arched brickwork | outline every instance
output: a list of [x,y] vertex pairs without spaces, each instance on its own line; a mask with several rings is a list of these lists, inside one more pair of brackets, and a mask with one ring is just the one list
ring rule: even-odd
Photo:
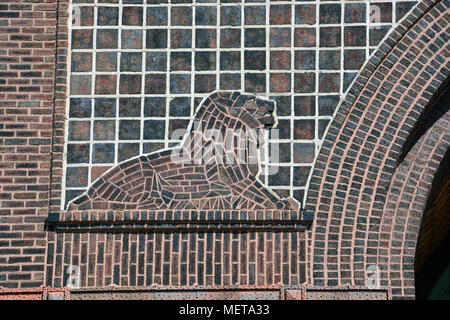
[[[385,222],[384,207],[402,149],[418,118],[449,74],[448,25],[449,1],[422,1],[390,35],[366,64],[342,103],[324,141],[311,178],[306,210],[315,212],[315,220],[311,234],[310,281],[316,285],[366,285],[368,266],[379,263],[379,255],[384,253],[382,249],[390,240],[380,238],[381,225]],[[402,253],[396,257],[404,258]]]
[[383,212],[380,231],[380,244],[378,252],[378,264],[381,270],[382,284],[391,286],[393,296],[400,296],[414,298],[414,258],[422,217],[435,174],[450,145],[450,110],[432,126],[419,140],[414,146],[397,169],[392,179]]

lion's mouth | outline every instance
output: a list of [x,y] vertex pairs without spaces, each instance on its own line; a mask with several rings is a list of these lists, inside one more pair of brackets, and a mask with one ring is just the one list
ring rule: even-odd
[[266,112],[259,120],[259,122],[265,126],[267,128],[273,127],[273,126],[275,123],[275,119],[272,113],[268,112]]

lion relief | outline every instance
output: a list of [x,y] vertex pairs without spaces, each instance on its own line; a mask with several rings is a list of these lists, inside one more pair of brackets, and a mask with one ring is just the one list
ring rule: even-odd
[[300,204],[292,198],[282,199],[275,193],[264,186],[257,178],[261,166],[257,150],[253,147],[264,144],[264,139],[258,139],[256,132],[277,124],[273,114],[276,105],[273,101],[260,98],[250,94],[220,91],[212,94],[202,102],[196,113],[180,146],[136,157],[125,161],[108,170],[93,183],[86,192],[69,203],[68,210],[111,209],[119,210],[136,209],[288,209],[297,210]]

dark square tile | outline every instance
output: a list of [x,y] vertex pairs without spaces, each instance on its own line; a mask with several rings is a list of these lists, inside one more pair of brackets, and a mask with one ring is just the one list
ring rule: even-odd
[[343,91],[346,92],[353,80],[356,76],[357,74],[356,72],[350,73],[346,72],[344,73],[343,86]]
[[306,186],[306,184],[308,180],[310,171],[311,171],[311,167],[307,166],[303,167],[294,167],[294,172],[293,181],[294,186]]
[[94,116],[97,117],[115,117],[116,115],[116,99],[114,98],[95,98],[95,107]]
[[69,141],[86,141],[90,140],[90,121],[71,121],[69,122],[69,126],[68,135]]
[[96,71],[105,71],[103,72],[110,71],[117,71],[117,53],[115,52],[97,52],[96,55]]
[[122,52],[121,56],[120,71],[125,71],[138,72],[142,71],[142,54],[139,52]]
[[294,99],[294,110],[295,116],[314,116],[315,114],[315,96],[296,96]]
[[305,191],[303,190],[295,190],[294,189],[293,194],[294,199],[295,199],[299,202],[300,202],[301,206],[304,202],[304,197]]
[[266,51],[261,50],[257,51],[252,51],[246,50],[244,54],[244,69],[247,70],[264,70],[266,67]]
[[128,159],[132,158],[140,154],[140,147],[138,143],[120,143],[118,147],[118,161],[121,162]]
[[313,163],[315,156],[315,144],[313,143],[295,143],[294,146],[294,163]]
[[347,46],[365,46],[366,44],[366,27],[364,26],[350,26],[344,28],[344,45]]
[[320,50],[319,55],[319,66],[320,70],[338,70],[340,69],[341,59],[341,51],[339,50]]
[[251,93],[261,93],[266,91],[266,75],[261,73],[246,73],[245,76],[245,91]]
[[409,1],[407,2],[397,2],[396,5],[396,22],[400,21],[418,2],[419,1]]
[[147,74],[145,80],[145,93],[148,94],[165,94],[166,92],[166,75],[164,74]]
[[167,48],[167,29],[147,29],[146,32],[146,48],[151,49]]
[[86,187],[88,183],[88,167],[68,167],[66,173],[66,187]]
[[295,66],[294,66],[296,70],[314,70],[315,68],[315,59],[316,51],[314,50],[302,50],[300,51],[295,51],[295,57],[294,62],[295,60]]
[[245,47],[265,47],[266,43],[266,36],[265,29],[261,28],[246,28],[245,30],[245,34],[244,43]]
[[275,173],[268,176],[269,185],[274,186],[289,186],[290,184],[290,167],[288,166],[281,166],[275,167],[277,166],[272,166],[272,170],[277,173]]
[[289,28],[271,28],[270,31],[269,42],[270,40],[270,47],[290,47],[291,45],[291,29]]
[[91,72],[92,70],[92,53],[88,52],[73,52],[71,58],[71,71],[74,72]]
[[278,139],[291,139],[291,120],[287,120],[281,119],[283,120],[278,120],[278,124],[276,128],[277,130],[278,128]]
[[258,5],[256,6],[245,6],[244,9],[244,14],[245,18],[244,21],[245,25],[265,25],[266,23],[266,7],[262,5]]
[[120,94],[141,94],[142,75],[130,74],[122,74],[120,75],[120,79],[119,90]]
[[270,96],[270,99],[275,101],[276,105],[276,114],[279,116],[291,116],[291,97],[289,96]]
[[94,7],[92,6],[80,6],[79,9],[79,13],[80,17],[79,19],[73,18],[72,24],[74,27],[79,26],[93,26],[94,24]]
[[168,24],[168,9],[167,7],[159,6],[147,6],[146,12],[146,16],[147,26],[167,26]]
[[165,135],[165,120],[148,120],[144,121],[144,139],[149,140],[160,139],[164,139]]
[[171,48],[177,49],[178,48],[191,48],[192,46],[192,31],[188,29],[172,29],[170,32],[170,42]]
[[216,75],[214,74],[208,74],[204,75],[195,75],[195,93],[208,93],[214,91],[216,88]]
[[120,98],[119,101],[119,117],[137,117],[141,115],[141,98]]
[[167,69],[167,53],[163,52],[147,52],[146,55],[146,71],[166,71]]
[[114,26],[118,25],[119,16],[118,18],[119,11],[119,7],[98,7],[98,10],[97,25],[102,26]]
[[270,12],[269,23],[272,25],[276,25],[291,24],[291,9],[292,11],[291,5],[287,5],[283,4],[284,5],[270,5]]
[[289,73],[271,73],[270,76],[270,92],[279,93],[287,93],[291,91],[291,74]]
[[164,143],[144,143],[143,146],[143,150],[144,154],[146,153],[150,153],[158,151],[164,148]]
[[220,89],[223,90],[240,90],[241,88],[241,78],[240,74],[235,74],[228,73],[224,74],[220,74]]
[[278,151],[278,161],[281,163],[286,163],[291,162],[291,144],[289,143],[274,143],[276,144],[271,144],[271,149],[270,154],[273,155],[277,153]]
[[175,6],[171,8],[171,25],[174,26],[188,26],[192,25],[192,7],[188,6]]
[[186,130],[190,122],[190,120],[176,119],[171,119],[169,122],[169,136],[171,140],[182,140],[186,132]]
[[221,51],[220,54],[220,69],[223,70],[240,70],[240,56],[241,56],[239,51]]
[[217,48],[216,31],[215,29],[196,29],[196,47],[199,48]]
[[143,24],[143,7],[134,6],[132,7],[123,7],[122,12],[122,25],[131,26],[142,26]]
[[65,193],[65,208],[67,208],[68,203],[72,200],[76,198],[81,195],[81,194],[85,192],[85,190],[67,190]]
[[198,6],[196,7],[195,8],[195,22],[197,26],[202,25],[216,25],[217,23],[217,10],[216,6]]
[[118,30],[114,29],[98,29],[97,32],[97,36],[96,45],[97,49],[117,49],[118,47]]
[[191,75],[189,74],[171,74],[170,77],[170,93],[177,94],[190,93],[191,91]]
[[170,70],[173,71],[190,71],[191,69],[192,52],[172,52],[171,55],[170,66]]
[[336,47],[341,45],[341,28],[339,27],[321,27],[320,30],[320,47]]
[[352,50],[345,50],[344,53],[344,69],[347,70],[359,70],[363,65],[366,59],[366,53],[364,49],[356,49]]
[[338,73],[320,73],[319,76],[319,92],[339,92],[340,86],[340,74]]
[[220,9],[220,25],[223,26],[240,26],[241,24],[241,6],[221,6]]
[[195,70],[198,71],[211,71],[216,69],[216,52],[213,51],[209,52],[204,51],[200,52],[196,52],[195,55]]
[[140,139],[140,121],[138,120],[120,120],[119,125],[119,140],[136,140]]
[[191,99],[188,97],[175,97],[177,98],[173,98],[170,102],[169,109],[169,116],[177,117],[182,116],[190,116],[191,106]]
[[299,140],[310,140],[314,139],[315,124],[315,120],[295,120],[294,123],[294,139]]
[[339,24],[341,21],[341,4],[329,3],[327,4],[320,4],[319,15],[319,20],[320,24]]
[[295,28],[294,33],[294,46],[297,47],[315,47],[316,45],[316,29],[314,28]]
[[324,135],[326,128],[327,128],[330,121],[331,120],[323,119],[319,119],[318,122],[318,135],[319,139],[322,139]]
[[90,145],[87,143],[83,144],[68,144],[67,147],[67,163],[89,163],[90,155]]
[[296,73],[294,76],[294,92],[299,93],[307,93],[314,92],[315,90],[315,73],[311,72],[307,73]]
[[270,54],[270,69],[273,70],[290,70],[291,68],[291,55],[290,51],[271,51]]
[[143,30],[136,30],[126,29],[121,31],[121,48],[124,49],[142,49],[143,47]]
[[370,22],[375,23],[384,23],[388,22],[388,23],[392,22],[392,3],[388,2],[384,2],[386,3],[374,3],[370,5]]
[[115,120],[95,120],[94,123],[94,128],[93,137],[95,141],[102,140],[115,140]]
[[113,143],[97,143],[93,144],[93,163],[113,163],[114,161],[115,151],[115,147]]
[[84,29],[85,30],[72,30],[72,49],[92,49],[93,47],[93,31]]
[[332,116],[339,102],[340,98],[340,96],[334,95],[329,95],[325,96],[319,96],[318,99],[318,106],[319,116]]
[[91,116],[91,99],[89,98],[71,98],[70,101],[69,117],[72,118],[90,118]]
[[166,113],[166,99],[163,97],[146,97],[144,101],[144,116],[147,117],[164,117]]
[[70,93],[73,95],[90,95],[91,93],[91,87],[92,77],[89,75],[71,75],[70,82]]
[[295,5],[295,23],[298,24],[308,24],[310,25],[315,24],[316,18],[316,5],[314,4],[298,4],[300,5]]
[[372,28],[369,31],[369,45],[372,46],[377,46],[381,41],[384,37],[391,27],[389,26],[380,26],[382,27]]
[[345,4],[345,8],[344,21],[347,23],[365,23],[366,21],[366,4],[364,3],[347,3]]
[[240,47],[241,37],[241,30],[239,29],[221,29],[220,32],[220,47],[223,48],[238,48]]

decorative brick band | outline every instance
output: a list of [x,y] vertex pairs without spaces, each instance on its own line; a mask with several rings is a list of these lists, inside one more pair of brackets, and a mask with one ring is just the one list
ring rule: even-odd
[[382,244],[380,230],[386,196],[403,146],[414,125],[434,94],[449,75],[448,22],[449,1],[424,1],[416,6],[411,13],[389,36],[365,66],[341,105],[324,141],[312,175],[306,210],[315,210],[316,218],[312,229],[310,281],[317,285],[338,285],[348,283],[354,285],[366,285],[367,268],[378,263],[378,252]]
[[450,145],[450,110],[434,124],[419,140],[414,146],[397,169],[393,178],[389,189],[381,223],[380,234],[380,244],[378,252],[378,264],[381,270],[382,281],[384,285],[390,284],[393,295],[411,298],[415,297],[414,276],[414,261],[416,248],[422,217],[435,174]]
[[298,285],[306,280],[306,236],[305,232],[197,232],[96,233],[92,232],[88,233],[72,232],[67,233],[49,232],[49,236],[46,281],[49,286],[59,287],[66,286],[70,273],[77,269],[77,278],[81,287],[100,287],[114,284],[120,286],[149,286],[153,284],[182,286],[205,285],[209,286],[230,285],[266,286],[275,284],[284,285]]

